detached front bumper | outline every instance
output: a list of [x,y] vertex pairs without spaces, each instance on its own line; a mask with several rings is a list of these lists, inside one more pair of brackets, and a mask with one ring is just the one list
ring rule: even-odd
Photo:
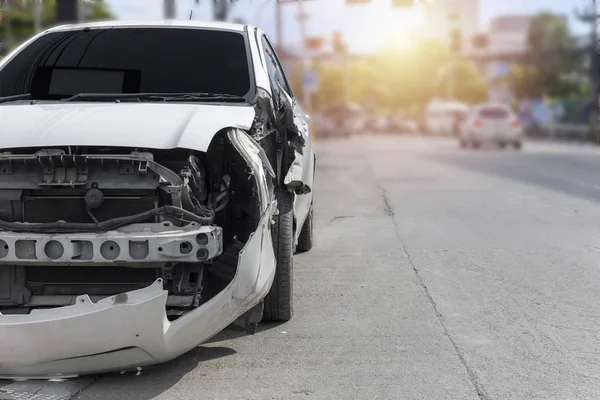
[[[207,302],[172,322],[168,321],[165,310],[168,295],[160,278],[146,288],[109,297],[93,303],[87,295],[79,296],[74,305],[42,310],[34,310],[28,315],[0,315],[0,378],[31,378],[70,377],[87,374],[121,370],[164,362],[175,358],[211,338],[261,301],[270,290],[275,273],[276,263],[271,233],[271,223],[277,204],[268,189],[266,173],[260,154],[260,147],[243,131],[233,128],[228,134],[233,145],[249,164],[256,182],[261,215],[259,224],[239,254],[236,274],[228,286]],[[146,236],[148,247],[143,247],[142,252],[133,251],[126,237],[116,236],[109,238],[123,250],[114,260],[125,257],[127,261],[134,261],[138,255],[147,253],[160,259],[158,246],[163,247],[162,253],[172,257],[196,257],[195,250],[218,251],[207,246],[198,249],[180,246],[184,238],[165,243]],[[32,251],[8,252],[3,256],[19,261],[24,254],[33,254],[47,261],[61,252],[51,251],[37,243],[28,247]],[[61,237],[52,239],[63,245],[64,253],[55,258],[71,262],[78,259],[76,250],[69,250],[71,238]],[[104,242],[87,237],[93,247],[103,246]],[[34,240],[39,238],[9,237],[10,241]],[[209,232],[189,231],[190,239]],[[93,262],[103,263],[111,257],[104,257]]]
[[145,366],[170,360],[177,357],[209,339],[259,302],[269,292],[275,271],[275,258],[272,245],[270,223],[276,206],[272,203],[263,216],[257,229],[240,253],[236,276],[226,288],[206,303],[173,322],[167,320],[165,309],[167,294],[160,279],[149,287],[107,298],[95,303],[91,302],[88,296],[79,296],[75,305],[45,310],[36,310],[28,315],[0,315],[0,377],[9,378],[25,377],[31,378],[68,377]]

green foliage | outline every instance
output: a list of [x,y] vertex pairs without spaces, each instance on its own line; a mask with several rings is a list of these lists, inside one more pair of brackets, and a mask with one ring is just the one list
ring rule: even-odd
[[510,71],[506,77],[506,80],[514,96],[519,99],[530,98],[538,98],[543,96],[544,89],[541,83],[541,79],[538,71],[535,67],[516,65],[511,67]]
[[86,13],[85,11],[86,16],[85,20],[88,22],[111,20],[115,19],[116,17],[111,11],[107,4],[102,0],[89,0],[84,3],[87,8]]
[[[13,2],[10,7],[0,8],[5,16],[0,24],[0,42],[4,43],[9,42],[8,45],[13,48],[34,34],[34,0],[28,0],[23,2]],[[87,21],[109,20],[115,18],[108,6],[103,0],[88,0],[79,5],[83,8],[82,13]],[[42,29],[46,29],[52,26],[56,25],[56,0],[42,0],[40,20]],[[1,46],[4,54],[9,50],[6,46]],[[11,37],[6,36],[10,31]]]
[[[327,105],[344,103],[346,94],[349,102],[373,106],[379,111],[416,110],[427,104],[431,98],[447,94],[449,75],[439,73],[449,61],[448,48],[441,42],[418,38],[413,41],[411,49],[401,49],[393,47],[393,43],[378,53],[350,64],[347,77],[343,65],[330,65],[318,67],[320,87],[313,104],[318,107]],[[458,60],[455,64],[453,70],[456,80],[455,93],[458,100],[469,102],[484,101],[487,96],[487,85],[473,64],[465,60]],[[346,79],[349,85],[345,87]]]
[[344,103],[345,93],[345,80],[344,69],[341,67],[324,67],[322,66],[317,68],[320,86],[318,91],[314,97],[314,106],[317,108],[325,105],[340,104]]
[[[451,84],[450,79],[454,80],[453,86],[454,88],[454,97],[459,101],[472,104],[487,100],[487,84],[473,63],[468,60],[461,59],[454,63],[442,77],[439,88],[440,93]],[[450,73],[453,74],[452,78]]]
[[304,101],[302,90],[302,69],[298,67],[291,70],[286,70],[287,78],[288,76],[289,83],[296,97],[302,102]]
[[575,41],[570,32],[567,21],[559,16],[548,12],[541,12],[532,19],[528,34],[528,47],[530,56],[533,64],[537,67],[550,70],[555,69],[568,68],[573,65],[573,61],[571,57],[560,57],[567,52],[572,51],[575,47]]
[[542,12],[534,17],[530,26],[528,36],[528,50],[530,67],[526,69],[515,70],[510,82],[516,86],[512,87],[514,91],[523,94],[523,88],[530,88],[525,91],[537,96],[560,97],[567,97],[581,95],[585,88],[580,81],[565,78],[574,74],[585,74],[583,55],[577,51],[575,41],[570,31],[567,21],[559,16],[548,12]]

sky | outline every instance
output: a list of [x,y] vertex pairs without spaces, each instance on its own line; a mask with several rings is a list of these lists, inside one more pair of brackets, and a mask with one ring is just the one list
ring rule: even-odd
[[[340,30],[353,51],[361,52],[373,50],[391,36],[399,38],[413,26],[419,22],[419,13],[414,11],[395,11],[390,6],[391,0],[373,0],[370,5],[346,6],[344,0],[304,0],[305,10],[309,15],[306,28],[309,35],[327,35],[336,30]],[[529,14],[544,10],[563,13],[569,16],[572,31],[580,36],[589,33],[590,26],[580,23],[573,16],[576,9],[583,10],[592,0],[480,0],[480,22],[483,29],[494,16],[506,14]],[[241,17],[248,23],[260,26],[275,42],[275,29],[274,0],[237,0],[232,7],[231,14],[232,18]],[[162,18],[163,0],[107,0],[115,14],[122,20],[154,20]],[[297,20],[298,4],[283,4],[284,25],[283,40],[286,46],[297,46],[300,40],[300,27]],[[213,0],[200,0],[200,5],[196,5],[194,0],[177,0],[178,18],[189,19],[192,10],[192,19],[206,20],[211,18],[211,9]]]

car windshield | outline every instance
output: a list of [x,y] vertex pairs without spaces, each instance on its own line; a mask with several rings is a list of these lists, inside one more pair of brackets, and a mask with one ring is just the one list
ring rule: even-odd
[[252,88],[245,36],[241,32],[200,29],[148,28],[134,28],[86,29],[80,30],[48,33],[30,44],[0,70],[0,96],[4,97],[31,93],[31,98],[44,99],[63,99],[82,93],[159,93],[163,94],[204,93],[203,99],[210,98],[206,94],[248,96]]

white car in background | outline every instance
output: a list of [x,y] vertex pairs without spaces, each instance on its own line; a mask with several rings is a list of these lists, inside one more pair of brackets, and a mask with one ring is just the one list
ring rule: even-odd
[[461,147],[465,148],[469,147],[478,148],[485,144],[493,143],[499,145],[502,149],[509,145],[519,150],[522,146],[523,130],[515,113],[507,105],[494,103],[485,103],[475,107],[463,123],[461,127],[458,140]]
[[323,109],[318,120],[318,131],[320,137],[347,137],[363,132],[365,123],[363,113],[361,106],[354,104],[333,105]]
[[378,114],[370,116],[367,120],[365,130],[369,133],[379,133],[386,132],[388,128],[388,118],[384,115],[376,115]]
[[425,129],[428,134],[434,136],[452,136],[455,132],[456,123],[464,118],[462,117],[467,114],[469,110],[469,106],[463,103],[457,102],[448,102],[432,101],[427,107],[425,114]]

